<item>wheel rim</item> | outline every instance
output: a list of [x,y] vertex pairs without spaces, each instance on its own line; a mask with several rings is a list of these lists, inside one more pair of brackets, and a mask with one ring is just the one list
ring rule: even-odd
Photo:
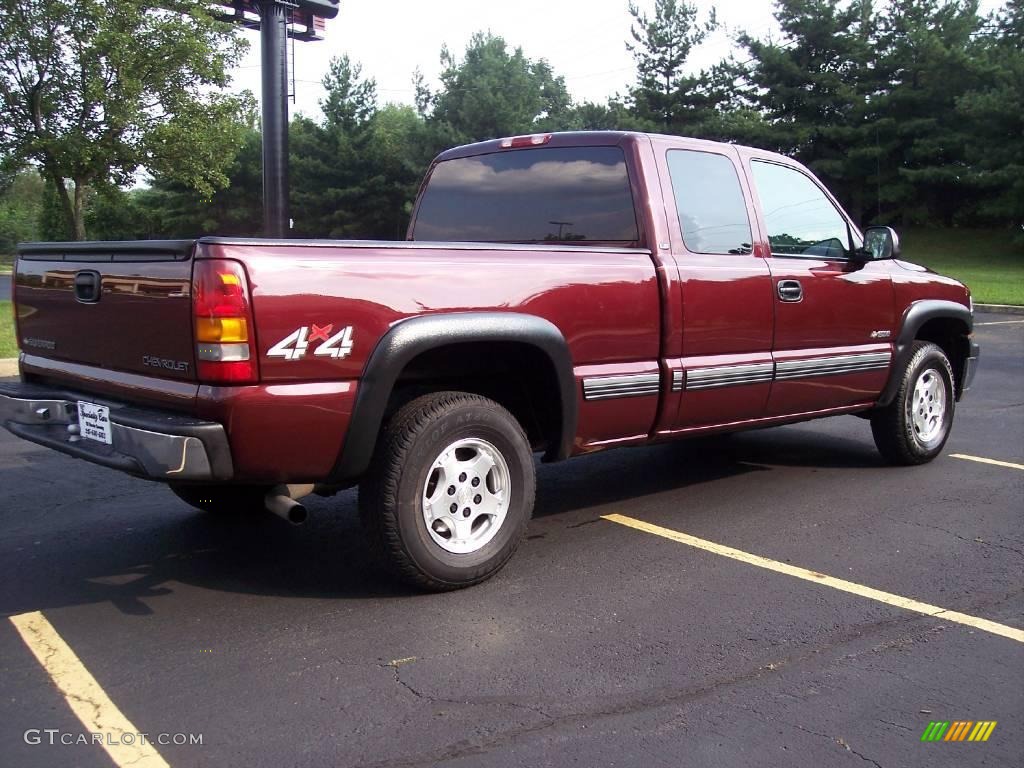
[[465,438],[452,443],[439,454],[428,472],[422,495],[423,518],[431,539],[444,550],[456,554],[467,554],[475,552],[487,545],[499,531],[507,515],[510,499],[510,472],[504,457],[492,444],[478,438]]
[[931,444],[941,437],[945,429],[947,418],[947,393],[944,379],[936,369],[930,368],[922,372],[916,380],[911,398],[908,404],[908,412],[916,440],[923,445]]

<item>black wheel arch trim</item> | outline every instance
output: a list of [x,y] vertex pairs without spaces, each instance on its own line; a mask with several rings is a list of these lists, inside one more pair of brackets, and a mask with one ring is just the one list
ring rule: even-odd
[[574,370],[567,342],[559,329],[548,320],[532,315],[510,312],[459,312],[412,317],[398,322],[378,341],[362,373],[351,420],[331,476],[332,481],[355,479],[364,474],[370,464],[388,402],[401,373],[408,363],[424,352],[454,344],[473,342],[513,342],[527,344],[540,350],[551,361],[558,380],[561,410],[560,435],[543,456],[546,462],[567,458],[571,453],[578,419]]
[[888,382],[876,404],[880,408],[892,403],[899,388],[901,375],[911,355],[912,346],[921,327],[926,323],[935,319],[953,319],[961,321],[965,324],[968,335],[973,331],[973,317],[968,307],[954,301],[942,300],[921,300],[911,304],[904,313],[894,347],[893,364]]

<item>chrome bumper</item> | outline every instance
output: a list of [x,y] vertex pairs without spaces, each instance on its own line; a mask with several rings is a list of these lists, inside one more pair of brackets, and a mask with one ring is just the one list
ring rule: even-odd
[[[22,383],[0,384],[0,424],[19,437],[88,461],[150,479],[168,482],[189,481],[229,480],[233,474],[229,444],[222,425],[175,414],[123,405],[90,395],[78,395],[66,391]],[[104,405],[110,407],[111,445],[78,435],[78,400]]]

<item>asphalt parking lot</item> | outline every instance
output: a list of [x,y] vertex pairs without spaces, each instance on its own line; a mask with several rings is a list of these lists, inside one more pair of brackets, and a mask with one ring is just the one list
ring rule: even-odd
[[[183,766],[768,766],[1019,766],[1024,764],[1024,641],[1024,553],[1024,318],[981,314],[977,331],[984,359],[973,392],[961,404],[945,454],[927,467],[883,467],[864,420],[846,417],[711,440],[610,452],[539,470],[537,513],[522,548],[502,574],[478,588],[442,595],[413,594],[386,580],[363,549],[352,492],[311,503],[312,522],[296,529],[267,514],[234,524],[195,512],[161,488],[0,435],[0,608],[6,618],[0,628],[0,765],[109,767],[114,759],[96,745],[26,744],[29,729],[84,732],[72,708],[115,709],[140,732],[202,734],[202,745],[162,745],[137,764]],[[21,636],[17,618],[38,612],[96,682],[92,694],[67,702],[41,661]],[[811,581],[603,519],[617,514],[812,572]],[[812,580],[822,574],[966,615],[974,624],[921,613]],[[987,742],[921,742],[929,721],[997,721]],[[953,454],[999,460],[1002,465],[957,458]]]

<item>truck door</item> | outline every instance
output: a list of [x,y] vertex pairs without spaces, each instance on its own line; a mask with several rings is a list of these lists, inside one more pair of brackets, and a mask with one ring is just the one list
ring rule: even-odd
[[679,393],[677,412],[663,422],[663,434],[762,417],[768,399],[773,369],[771,351],[773,312],[770,274],[764,259],[755,253],[756,221],[737,152],[729,146],[673,140],[656,147],[663,194],[668,212],[672,254],[678,270],[682,312],[670,320],[679,327],[671,330],[681,336],[681,358],[666,360],[673,377],[673,391]]
[[765,415],[776,416],[842,407],[874,400],[885,385],[892,357],[891,337],[895,329],[894,304],[888,264],[851,258],[852,249],[861,244],[844,214],[813,177],[798,168],[752,156],[747,165],[759,205],[761,229],[766,235],[775,315],[773,350],[775,377]]

